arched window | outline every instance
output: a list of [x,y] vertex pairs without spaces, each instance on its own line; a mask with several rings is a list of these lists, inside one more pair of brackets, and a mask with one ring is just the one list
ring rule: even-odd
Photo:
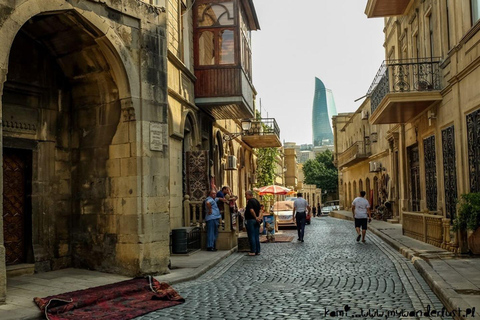
[[205,4],[199,5],[198,10],[199,17],[198,24],[199,27],[223,26],[232,25],[234,24],[234,6],[233,2],[224,2],[220,4]]
[[228,65],[235,64],[236,60],[235,53],[235,34],[234,30],[235,24],[235,11],[233,2],[223,2],[220,4],[202,4],[198,6],[197,36],[198,54],[198,65],[202,66],[213,65]]

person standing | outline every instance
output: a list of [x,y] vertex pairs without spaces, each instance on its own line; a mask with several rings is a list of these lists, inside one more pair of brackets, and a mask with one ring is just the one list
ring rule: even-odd
[[305,199],[303,199],[303,194],[299,192],[298,194],[297,192],[297,198],[294,202],[293,214],[293,218],[296,219],[297,230],[298,234],[298,241],[304,242],[304,233],[307,213],[310,214],[310,207]]
[[[367,227],[367,223],[371,221],[371,213],[369,201],[365,199],[366,192],[361,190],[360,197],[355,198],[352,203],[352,210],[353,216],[355,220],[355,227],[357,234],[356,240],[358,243],[362,237],[362,243],[366,242],[365,238]],[[360,233],[360,227],[362,230]]]
[[217,251],[216,246],[216,239],[217,241],[219,230],[218,232],[221,216],[220,211],[217,203],[220,199],[216,197],[216,190],[211,190],[209,195],[206,200],[206,215],[205,219],[207,228],[207,251]]
[[313,217],[316,217],[317,210],[315,206],[313,206],[312,211]]
[[250,251],[249,255],[251,256],[260,255],[260,247],[259,232],[260,224],[262,220],[262,215],[260,211],[260,204],[257,199],[253,198],[253,192],[249,190],[246,193],[246,197],[247,203],[244,214],[247,226],[247,233],[249,241],[250,247]]

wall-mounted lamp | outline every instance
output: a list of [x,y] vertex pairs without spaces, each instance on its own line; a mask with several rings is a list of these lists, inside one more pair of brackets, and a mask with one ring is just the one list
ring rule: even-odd
[[225,141],[229,141],[236,138],[236,137],[245,135],[251,128],[252,124],[252,120],[250,119],[242,119],[241,122],[242,132],[230,133],[225,133],[223,136],[223,140]]

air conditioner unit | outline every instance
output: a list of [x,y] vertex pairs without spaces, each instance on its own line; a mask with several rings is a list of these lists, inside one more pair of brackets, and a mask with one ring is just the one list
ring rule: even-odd
[[369,162],[370,170],[370,172],[378,172],[382,170],[382,164],[380,162],[376,162],[372,161],[373,162]]
[[363,120],[367,120],[369,115],[367,110],[362,110],[361,113],[361,119]]
[[233,155],[228,155],[227,160],[226,167],[225,165],[225,170],[236,170],[237,168],[237,158]]
[[378,138],[378,136],[376,132],[372,133],[370,135],[370,141],[373,143],[377,142]]

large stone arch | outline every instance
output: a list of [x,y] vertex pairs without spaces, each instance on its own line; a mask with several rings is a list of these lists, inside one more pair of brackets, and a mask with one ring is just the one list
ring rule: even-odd
[[[83,18],[86,23],[90,24],[103,33],[103,36],[96,39],[98,43],[102,48],[104,54],[110,58],[113,73],[118,86],[121,99],[136,97],[141,97],[139,75],[136,66],[122,40],[107,21],[93,12],[80,9],[63,0],[30,0],[24,2],[14,9],[9,16],[0,27],[0,38],[4,44],[0,48],[0,96],[2,92],[2,85],[6,79],[5,75],[8,70],[8,64],[10,53],[10,49],[20,29],[32,18],[40,14],[64,12],[69,10],[73,11]],[[2,71],[6,73],[2,76]],[[129,71],[127,74],[126,69]]]

